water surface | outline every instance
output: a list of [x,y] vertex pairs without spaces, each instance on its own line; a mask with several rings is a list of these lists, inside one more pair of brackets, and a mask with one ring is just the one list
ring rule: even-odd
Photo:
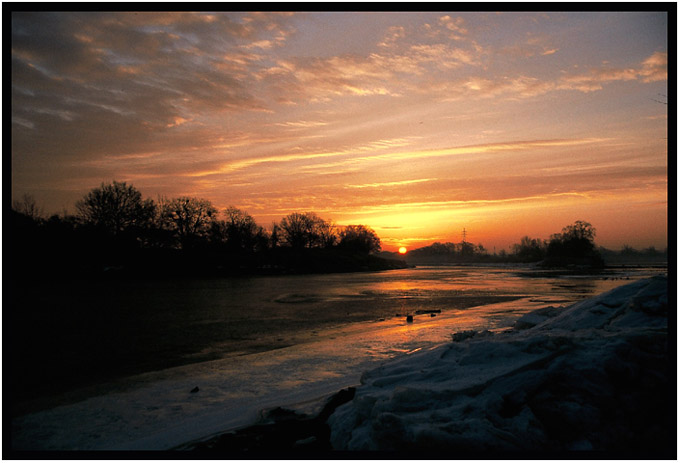
[[[164,448],[254,420],[259,409],[323,395],[358,382],[361,372],[396,356],[427,349],[450,340],[454,331],[508,328],[519,315],[546,305],[563,306],[640,278],[665,272],[657,268],[620,269],[597,275],[565,276],[526,267],[471,266],[467,267],[424,267],[387,272],[255,278],[123,281],[100,282],[89,287],[36,285],[27,308],[15,317],[24,349],[14,349],[12,387],[27,387],[29,391],[18,391],[12,430],[14,443],[30,448]],[[406,323],[406,314],[416,314],[413,323]],[[189,392],[198,385],[199,393]]]

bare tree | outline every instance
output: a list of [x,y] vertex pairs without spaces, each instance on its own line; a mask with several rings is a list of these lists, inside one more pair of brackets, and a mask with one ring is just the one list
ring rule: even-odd
[[578,220],[574,223],[563,228],[561,236],[563,240],[582,240],[593,241],[596,235],[596,230],[590,223],[583,221]]
[[164,225],[174,232],[182,247],[184,248],[190,245],[197,240],[206,237],[215,218],[218,210],[213,206],[209,200],[189,197],[177,197],[164,204],[162,213]]
[[151,199],[143,200],[140,192],[134,187],[123,182],[114,181],[108,185],[104,183],[99,187],[92,190],[81,200],[75,204],[80,218],[84,223],[103,228],[115,235],[134,227],[144,227],[149,225],[153,219],[155,210],[155,205]]
[[317,223],[318,237],[320,246],[328,248],[333,247],[337,243],[339,238],[336,232],[336,228],[335,224],[330,221],[325,221],[321,219]]
[[282,241],[293,248],[310,248],[335,244],[337,237],[334,233],[333,226],[312,212],[300,213],[295,212],[290,214],[282,219],[280,225],[280,229]]
[[258,225],[250,214],[235,207],[231,206],[225,210],[226,235],[228,247],[234,250],[253,251],[257,247],[265,235],[264,230]]
[[24,194],[20,200],[13,201],[12,208],[16,211],[30,217],[35,220],[39,220],[43,218],[43,209],[37,205],[35,198],[29,194]]
[[279,225],[275,223],[273,223],[270,235],[270,245],[272,249],[278,247],[281,242],[282,237],[281,236],[281,229]]
[[300,213],[294,212],[285,217],[281,221],[280,226],[283,242],[294,248],[298,248],[311,247],[314,241],[313,232],[313,222],[312,217],[313,213]]

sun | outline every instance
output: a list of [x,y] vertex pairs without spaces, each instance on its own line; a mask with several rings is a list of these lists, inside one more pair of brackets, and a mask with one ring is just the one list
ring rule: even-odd
[[400,247],[398,251],[401,254],[406,254],[407,252],[407,248],[405,247]]

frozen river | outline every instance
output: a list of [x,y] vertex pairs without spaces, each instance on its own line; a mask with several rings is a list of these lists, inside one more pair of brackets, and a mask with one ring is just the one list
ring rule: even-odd
[[[540,307],[567,305],[637,279],[665,272],[657,268],[619,269],[595,276],[562,276],[526,267],[471,266],[467,267],[422,267],[388,272],[236,279],[208,279],[173,282],[127,282],[125,290],[112,292],[101,310],[113,321],[108,330],[123,329],[136,317],[135,327],[119,334],[130,343],[125,349],[139,348],[128,374],[121,359],[110,353],[106,360],[120,373],[106,380],[101,375],[81,394],[75,386],[59,400],[45,401],[12,419],[13,449],[47,450],[90,449],[168,449],[183,443],[255,421],[260,410],[284,404],[314,407],[316,399],[358,383],[362,372],[396,357],[430,349],[450,340],[453,332],[471,329],[499,330],[510,326],[520,315]],[[78,302],[85,304],[107,288],[94,288]],[[414,314],[414,323],[407,323],[405,315]],[[439,311],[435,317],[421,311]],[[155,355],[163,358],[153,363]]]

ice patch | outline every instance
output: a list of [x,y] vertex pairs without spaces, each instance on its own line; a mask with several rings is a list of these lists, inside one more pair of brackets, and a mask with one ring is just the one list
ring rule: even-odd
[[461,334],[457,342],[395,361],[364,374],[353,401],[338,408],[329,419],[332,447],[339,450],[403,450],[423,452],[440,451],[470,453],[508,451],[599,451],[652,452],[667,448],[674,438],[667,425],[673,411],[665,404],[671,388],[668,369],[667,316],[667,278],[662,276],[635,282],[565,308],[548,307],[523,316],[513,330],[482,337],[469,333]]

